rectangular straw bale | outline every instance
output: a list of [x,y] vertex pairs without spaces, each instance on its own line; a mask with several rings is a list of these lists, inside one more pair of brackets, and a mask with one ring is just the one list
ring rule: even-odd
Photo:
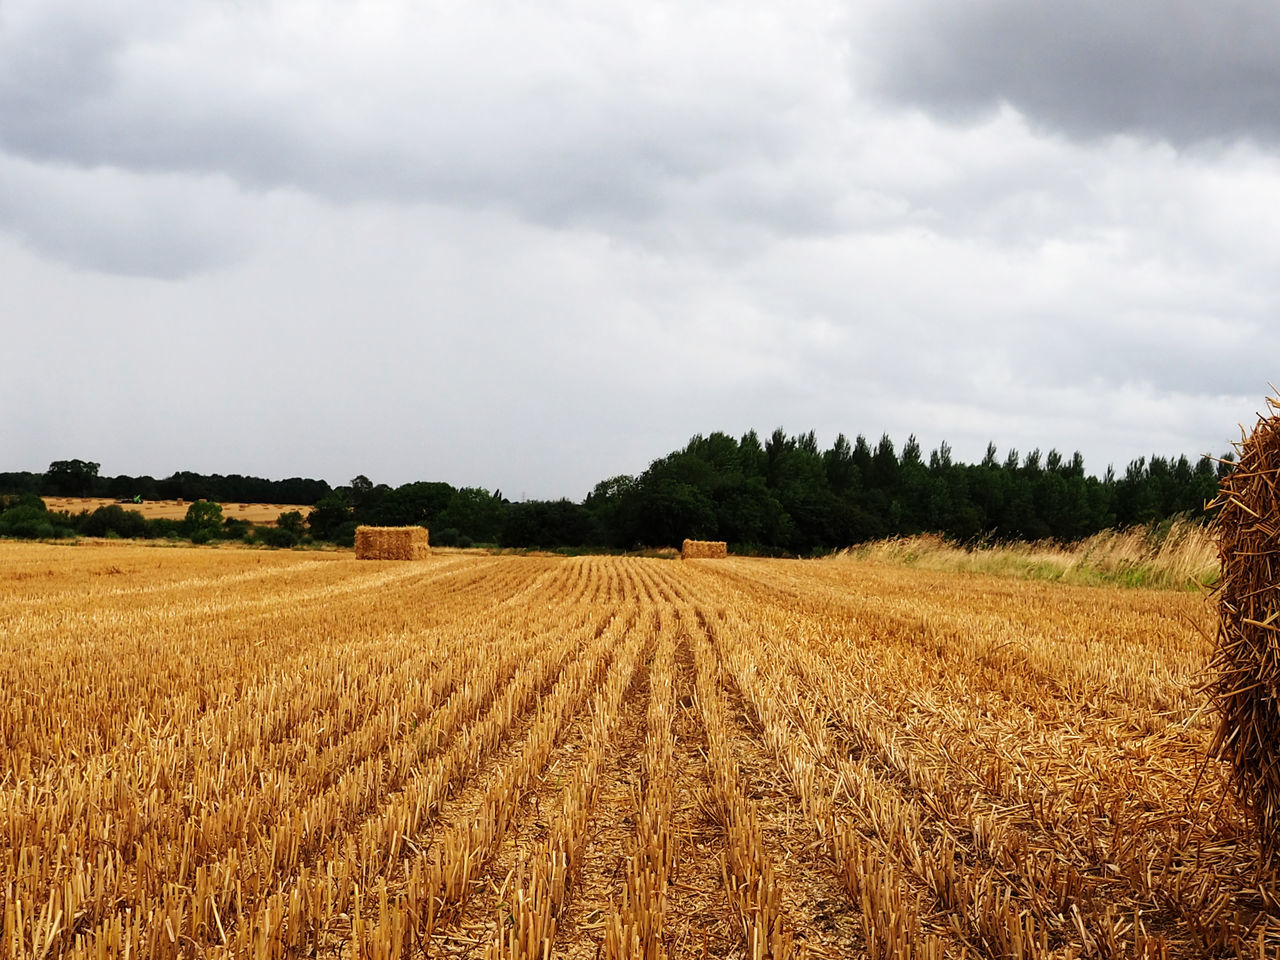
[[1268,398],[1269,415],[1261,416],[1252,433],[1236,445],[1238,455],[1228,474],[1220,479],[1213,528],[1221,562],[1221,577],[1216,587],[1219,612],[1216,651],[1210,667],[1213,672],[1212,692],[1220,714],[1212,753],[1231,764],[1233,781],[1255,822],[1265,861],[1280,851],[1280,707],[1274,692],[1280,687],[1280,638],[1273,623],[1280,617],[1280,534],[1280,398]]
[[428,529],[418,526],[394,527],[372,526],[357,526],[355,534],[355,553],[357,559],[406,560],[422,559],[430,553]]
[[703,558],[710,559],[727,557],[727,543],[723,541],[705,541],[686,539],[682,543],[681,559]]

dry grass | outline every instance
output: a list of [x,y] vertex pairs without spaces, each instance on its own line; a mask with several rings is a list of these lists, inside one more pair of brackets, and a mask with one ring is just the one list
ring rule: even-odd
[[728,557],[727,543],[723,541],[706,541],[686,539],[682,542],[681,559],[715,559]]
[[1221,763],[1205,760],[1215,728],[1196,687],[1211,653],[1209,608],[1197,594],[975,577],[882,563],[742,559],[683,565],[643,558],[436,555],[414,564],[366,565],[352,556],[107,545],[94,549],[1,542],[0,560],[0,957],[521,958],[895,958],[1204,958],[1273,955],[1280,942],[1275,884],[1257,872],[1258,841]]
[[[267,504],[227,502],[222,504],[224,517],[246,520],[260,526],[275,526],[281,512],[298,511],[305,517],[312,509],[310,505]],[[184,519],[191,504],[183,500],[156,500],[139,503],[125,503],[119,504],[123,509],[136,511],[148,519]],[[76,514],[86,511],[91,512],[102,506],[117,504],[115,500],[108,498],[44,497],[48,510]]]
[[1206,527],[1186,520],[1180,520],[1155,528],[1138,527],[1116,531],[1104,531],[1078,543],[1065,545],[1047,541],[1030,543],[994,543],[974,547],[958,545],[936,535],[888,539],[840,551],[833,558],[853,558],[905,564],[928,570],[978,573],[1081,584],[1110,584],[1161,588],[1192,589],[1217,582],[1219,571],[1217,549]]
[[425,528],[418,526],[395,527],[385,526],[357,526],[355,533],[355,554],[357,559],[370,560],[416,560],[423,559],[430,555],[429,534]]

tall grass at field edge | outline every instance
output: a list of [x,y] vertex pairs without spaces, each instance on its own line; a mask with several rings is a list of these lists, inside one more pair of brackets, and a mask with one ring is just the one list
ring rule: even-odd
[[1197,589],[1217,583],[1220,571],[1216,547],[1206,527],[1182,518],[1156,525],[1104,531],[1076,543],[1064,544],[1051,541],[956,544],[934,534],[883,540],[841,550],[831,560],[856,559],[895,563],[931,570],[974,573],[1081,584],[1092,584],[1169,589]]

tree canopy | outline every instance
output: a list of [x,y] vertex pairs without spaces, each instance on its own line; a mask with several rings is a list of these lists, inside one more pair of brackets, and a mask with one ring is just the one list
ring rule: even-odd
[[695,436],[682,448],[655,459],[641,474],[616,476],[599,482],[581,504],[567,500],[508,502],[499,491],[422,480],[393,487],[357,475],[347,486],[332,488],[325,481],[295,478],[279,481],[236,475],[204,475],[183,471],[166,478],[99,476],[100,464],[82,460],[55,460],[44,474],[0,473],[1,508],[19,509],[0,530],[107,532],[123,536],[174,535],[171,527],[143,526],[117,509],[77,518],[41,514],[40,495],[193,500],[192,513],[176,532],[199,539],[228,535],[227,523],[212,510],[218,501],[312,504],[303,524],[291,515],[272,536],[279,545],[312,539],[351,544],[356,524],[425,526],[439,545],[496,544],[517,547],[600,547],[621,549],[678,545],[684,538],[727,540],[735,551],[807,555],[887,536],[936,532],[958,541],[1053,539],[1072,542],[1109,527],[1153,523],[1177,515],[1201,516],[1231,458],[1139,457],[1118,474],[1088,475],[1080,452],[999,450],[993,441],[977,464],[958,463],[946,442],[926,454],[914,434],[899,446],[885,433],[873,444],[863,435],[838,437],[824,450],[813,431],[790,436],[779,427],[762,441],[754,430],[737,438],[721,432]]

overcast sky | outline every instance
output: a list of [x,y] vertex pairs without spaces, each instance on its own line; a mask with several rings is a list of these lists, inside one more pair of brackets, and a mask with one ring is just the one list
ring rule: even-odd
[[508,497],[582,497],[603,477],[637,472],[696,433],[815,429],[824,447],[842,432],[951,443],[959,460],[979,460],[986,446],[1080,450],[1093,473],[1146,454],[1223,453],[1280,378],[1280,9],[1270,0],[904,1],[759,3],[449,0],[0,0],[0,469],[44,469],[53,458],[96,459],[105,473],[221,472],[399,483],[423,478],[502,489]]

